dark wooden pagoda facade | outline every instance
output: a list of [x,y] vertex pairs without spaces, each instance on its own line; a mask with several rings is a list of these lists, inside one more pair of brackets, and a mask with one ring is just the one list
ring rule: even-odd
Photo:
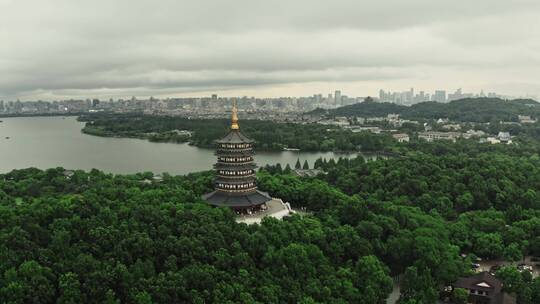
[[254,141],[243,135],[240,131],[237,113],[236,103],[233,103],[232,116],[232,120],[230,130],[222,139],[216,141],[217,151],[216,149],[217,162],[214,166],[216,171],[215,186],[215,191],[204,195],[203,198],[208,204],[216,206],[233,208],[235,211],[243,213],[245,212],[250,213],[265,207],[265,203],[272,199],[267,193],[258,190],[255,173],[256,166],[254,162],[254,153],[253,149]]

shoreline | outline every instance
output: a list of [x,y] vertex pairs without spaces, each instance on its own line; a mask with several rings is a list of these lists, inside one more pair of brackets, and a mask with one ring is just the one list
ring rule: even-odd
[[62,113],[52,114],[54,113],[48,114],[41,113],[39,114],[0,114],[0,118],[16,118],[23,117],[21,118],[28,117],[78,117],[85,114],[86,113],[80,112],[74,112],[72,113]]

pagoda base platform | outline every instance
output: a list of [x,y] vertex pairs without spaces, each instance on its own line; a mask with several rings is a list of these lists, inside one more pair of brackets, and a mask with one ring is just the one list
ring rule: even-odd
[[242,212],[242,213],[237,212],[238,215],[235,221],[239,223],[244,223],[249,225],[254,224],[259,224],[263,218],[268,217],[272,217],[277,219],[281,219],[286,216],[288,216],[293,213],[296,213],[290,207],[289,203],[284,203],[281,199],[273,198],[267,202],[263,205],[257,210],[247,214]]

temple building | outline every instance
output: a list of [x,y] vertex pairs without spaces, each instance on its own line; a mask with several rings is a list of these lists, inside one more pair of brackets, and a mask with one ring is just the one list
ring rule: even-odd
[[516,304],[516,299],[514,295],[504,292],[502,281],[492,274],[488,272],[482,272],[471,276],[459,278],[452,286],[452,290],[459,288],[467,290],[469,295],[467,303],[476,304]]
[[216,141],[216,148],[217,162],[214,166],[216,173],[216,177],[214,182],[215,188],[213,192],[203,195],[203,199],[210,205],[233,208],[237,213],[248,214],[267,209],[267,205],[272,199],[268,194],[257,189],[257,183],[255,174],[257,166],[254,162],[254,141],[242,134],[239,127],[236,103],[233,103],[231,127],[229,132],[221,139]]

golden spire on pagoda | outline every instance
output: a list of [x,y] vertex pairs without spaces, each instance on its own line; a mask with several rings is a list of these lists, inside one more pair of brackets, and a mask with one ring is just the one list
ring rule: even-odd
[[231,122],[232,120],[231,126],[231,130],[238,130],[239,128],[237,111],[237,107],[236,100],[233,100],[232,117]]

